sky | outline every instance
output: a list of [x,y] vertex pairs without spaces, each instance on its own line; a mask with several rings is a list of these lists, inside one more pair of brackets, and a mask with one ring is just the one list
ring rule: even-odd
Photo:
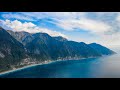
[[0,12],[0,26],[5,27],[3,28],[19,32],[20,31],[25,31],[30,33],[34,33],[41,32],[47,33],[52,36],[61,36],[66,38],[69,40],[71,40],[79,42],[84,42],[88,44],[91,43],[98,43],[111,48],[120,48],[120,12]]

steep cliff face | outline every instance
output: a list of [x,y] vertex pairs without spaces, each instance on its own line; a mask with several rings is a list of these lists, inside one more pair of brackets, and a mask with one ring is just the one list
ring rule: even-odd
[[[27,33],[25,32],[20,32],[16,34],[18,35],[17,36],[14,34],[10,34],[12,35],[19,41],[23,43],[25,48],[26,48],[27,51],[30,56],[30,57],[35,58],[38,60],[46,60],[48,59],[55,60],[59,58],[60,59],[62,59],[67,58],[65,59],[74,58],[76,57],[77,59],[79,56],[79,58],[96,57],[101,56],[101,54],[100,54],[95,50],[88,45],[82,42],[80,43],[72,41],[68,41],[68,40],[60,36],[56,37],[52,37],[49,35],[45,33],[41,33],[29,34],[24,34],[24,37],[22,37],[22,39],[16,37],[20,37],[23,36],[23,33]],[[28,40],[25,39],[28,38]],[[11,31],[10,33],[12,33]]]
[[17,40],[23,44],[23,45],[27,45],[25,44],[28,43],[32,40],[33,40],[32,34],[31,34],[27,32],[22,31],[20,32],[14,32],[10,30],[7,30],[7,32]]
[[[36,58],[38,60],[43,60],[43,61],[48,59],[55,60],[59,58],[63,59],[64,58],[80,57],[81,58],[96,57],[109,54],[113,54],[114,52],[105,47],[98,44],[95,45],[94,43],[90,44],[88,44],[88,45],[83,42],[78,43],[80,42],[68,41],[67,39],[60,36],[56,37],[52,37],[49,35],[45,33],[39,33],[31,34],[27,32],[18,32],[8,31],[11,35],[23,44],[27,51],[27,53],[31,56],[29,57]],[[101,49],[102,48],[104,49]]]
[[19,42],[15,39],[7,32],[2,28],[0,26],[0,70],[9,69],[11,65],[16,64],[18,64],[24,57],[25,59],[25,53],[24,46]]
[[93,57],[99,57],[103,55],[110,55],[116,53],[111,50],[101,45],[95,43],[89,44],[83,43],[85,42],[80,42],[70,41],[64,38],[59,36],[57,37],[52,37],[49,35],[45,33],[36,33],[32,34],[27,32],[15,32],[8,30],[7,31],[2,28],[0,28],[0,72],[2,71],[11,69],[13,66],[17,66],[18,67],[21,65],[25,65],[29,64],[29,62],[35,63],[37,62],[41,62],[49,60],[66,59],[77,59]]

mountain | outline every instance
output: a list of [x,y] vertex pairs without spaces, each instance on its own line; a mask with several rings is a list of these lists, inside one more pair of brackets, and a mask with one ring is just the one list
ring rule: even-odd
[[55,39],[59,41],[69,41],[67,39],[61,36],[56,36],[58,37],[52,37]]
[[[34,37],[33,41],[32,41],[24,46],[28,49],[26,50],[31,50],[28,52],[32,52],[32,56],[34,54],[39,54],[37,55],[44,56],[42,55],[40,55],[40,51],[43,54],[43,52],[45,56],[46,53],[47,57],[49,56],[49,59],[55,60],[59,58],[63,59],[66,58],[68,59],[77,57],[81,58],[88,57],[93,57],[100,56],[100,54],[98,53],[93,49],[86,44],[84,43],[80,43],[72,41],[67,41],[67,39],[64,39],[58,37],[57,40],[55,39],[57,38],[52,37],[45,33],[39,33],[31,35]],[[59,38],[59,41],[58,39]],[[60,40],[61,39],[63,40]]]
[[100,54],[96,52],[97,51],[93,49],[86,44],[82,42],[79,43],[74,41],[66,41],[68,42],[64,42],[64,47],[67,48],[68,52],[69,50],[70,55],[74,57],[75,56],[83,58],[94,57],[102,56]]
[[70,41],[65,38],[60,36],[56,37],[52,37],[46,33],[31,33],[20,31],[22,32],[14,32],[10,30],[4,30],[4,29],[0,27],[0,72],[3,71],[11,69],[14,67],[19,67],[34,63],[34,64],[50,60],[56,60],[60,59],[62,60],[75,59],[88,58],[95,57],[99,57],[103,55],[110,55],[115,53],[115,52],[101,45],[95,43],[87,44],[83,42],[80,42]]
[[102,55],[106,55],[115,54],[115,52],[99,44],[95,43],[91,43],[90,45],[89,43],[89,46],[96,50],[98,52]]
[[27,32],[22,31],[20,32],[14,32],[10,30],[7,30],[8,33],[13,36],[13,37],[24,45],[32,40],[33,38],[31,34]]
[[54,39],[52,37],[45,33],[35,33],[37,34],[32,34],[33,40],[25,45],[25,46],[28,51],[29,55],[37,59],[41,60],[45,60],[52,59],[53,56],[54,58],[53,52],[54,54],[54,50],[57,46],[56,43],[56,39],[54,42]]
[[24,58],[25,58],[25,51],[24,46],[10,35],[7,31],[0,27],[0,71],[11,69],[11,65],[14,65],[19,64],[20,61]]
[[52,37],[49,35],[45,33],[37,33],[31,34],[27,32],[15,32],[8,30],[9,33],[15,38],[23,44],[27,51],[27,53],[28,53],[30,57],[35,58],[38,60],[38,58],[41,62],[41,60],[45,60],[49,59],[51,60],[55,60],[59,58],[62,59],[66,58],[66,59],[78,57],[80,58],[97,57],[99,56],[112,54],[114,53],[113,51],[105,47],[98,44],[93,43],[89,44],[84,44],[86,43],[82,42],[69,41],[65,38],[60,36],[56,37]]
[[[41,60],[45,60],[49,59],[51,60],[55,60],[59,58],[62,59],[66,58],[67,59],[80,57],[78,58],[93,57],[102,56],[97,52],[95,52],[97,51],[93,49],[88,45],[82,42],[80,43],[72,41],[68,41],[67,39],[60,36],[56,37],[52,37],[49,35],[45,33],[41,33],[29,34],[26,35],[25,33],[24,35],[22,34],[27,32],[16,32],[17,34],[18,35],[14,34],[10,34],[12,35],[17,39],[24,44],[26,49],[27,49],[29,55],[34,58]],[[25,39],[30,37],[29,42],[27,42],[29,41]],[[23,39],[19,38],[17,37],[22,37],[22,38]],[[25,36],[23,37],[21,36]]]

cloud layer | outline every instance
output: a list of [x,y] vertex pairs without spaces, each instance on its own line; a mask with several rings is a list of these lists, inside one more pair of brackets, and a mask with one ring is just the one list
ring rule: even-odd
[[[5,13],[1,14],[1,16],[5,21],[4,25],[5,24],[16,31],[20,31],[22,30],[27,31],[32,33],[35,32],[46,32],[53,36],[57,35],[64,36],[64,37],[66,36],[59,32],[58,32],[56,27],[55,29],[56,31],[54,31],[49,28],[41,28],[37,25],[32,23],[33,22],[37,22],[40,20],[46,20],[44,19],[48,20],[46,21],[53,24],[54,26],[52,27],[56,26],[67,33],[67,32],[71,32],[71,33],[77,30],[77,31],[82,32],[80,31],[85,31],[92,34],[96,35],[96,38],[93,38],[93,36],[89,37],[91,39],[85,38],[83,39],[89,42],[93,42],[93,41],[107,46],[118,45],[120,45],[120,12],[19,12],[17,13]],[[30,22],[23,23],[17,20],[25,20]],[[18,19],[14,21],[9,21],[5,20],[6,19]],[[71,39],[73,38],[71,37],[70,37]],[[78,38],[75,39],[78,40]],[[82,38],[79,39],[82,40]],[[51,19],[49,20],[46,19]]]
[[81,29],[95,33],[106,32],[110,30],[111,28],[112,27],[103,22],[93,20],[84,18],[77,20],[72,19],[74,20],[67,20],[61,21],[63,20],[59,21],[59,23],[57,25],[63,28],[64,28],[64,30],[72,31],[71,30],[73,31],[77,29]]
[[17,20],[12,21],[8,20],[3,21],[5,20],[1,20],[2,25],[0,25],[7,29],[10,29],[17,32],[23,31],[31,33],[35,33],[39,32],[46,33],[54,37],[55,36],[61,36],[67,38],[67,36],[59,32],[55,31],[45,28],[38,27],[38,26],[30,22],[25,22],[23,23]]
[[1,16],[6,19],[12,19],[10,18],[14,19],[23,20],[31,21],[35,21],[33,18],[22,14],[17,13],[19,14],[15,13],[14,14],[12,13],[8,13],[6,14],[2,14]]

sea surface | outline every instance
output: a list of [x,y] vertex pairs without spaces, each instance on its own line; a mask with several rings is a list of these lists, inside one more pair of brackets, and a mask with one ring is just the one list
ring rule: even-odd
[[115,55],[100,57],[102,58],[93,58],[78,60],[72,60],[58,61],[47,64],[41,65],[32,66],[27,68],[25,68],[8,73],[0,75],[0,78],[120,78],[120,54],[115,54]]

